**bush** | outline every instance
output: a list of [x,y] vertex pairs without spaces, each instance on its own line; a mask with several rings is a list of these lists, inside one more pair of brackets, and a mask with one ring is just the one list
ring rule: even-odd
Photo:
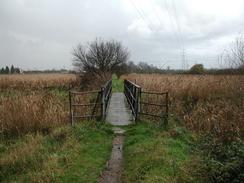
[[204,69],[203,64],[196,64],[192,66],[189,71],[190,74],[203,74],[204,73]]
[[216,139],[210,136],[203,138],[202,142],[200,142],[200,150],[202,154],[203,152],[204,161],[201,168],[199,168],[199,173],[203,175],[207,175],[207,179],[211,182],[218,183],[231,183],[229,182],[237,183],[242,182],[244,179],[244,145],[243,141],[239,140],[240,141],[234,141],[226,143],[226,142],[216,140]]
[[104,77],[101,77],[95,74],[88,72],[86,73],[85,73],[81,75],[80,76],[80,90],[82,91],[93,90],[97,90],[101,88],[101,86],[103,86],[110,78],[111,80],[112,74],[108,72],[104,74]]

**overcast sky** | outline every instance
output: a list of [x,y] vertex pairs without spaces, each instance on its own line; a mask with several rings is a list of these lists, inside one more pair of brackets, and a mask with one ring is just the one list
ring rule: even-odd
[[130,54],[130,59],[135,62],[144,61],[165,68],[169,66],[172,68],[182,68],[183,50],[185,50],[186,60],[190,66],[196,63],[202,63],[208,68],[221,66],[217,58],[225,48],[227,48],[235,39],[238,35],[243,33],[244,29],[244,0],[0,0],[0,67],[13,64],[24,69],[59,69],[63,68],[68,69],[72,69],[72,50],[80,41],[83,45],[97,37],[105,40],[110,39],[121,41],[124,46],[128,47]]

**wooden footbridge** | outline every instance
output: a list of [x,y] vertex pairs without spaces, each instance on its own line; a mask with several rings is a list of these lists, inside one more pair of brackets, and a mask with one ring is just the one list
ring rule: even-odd
[[117,127],[113,128],[116,135],[113,141],[113,146],[110,159],[107,163],[106,166],[99,179],[100,183],[121,183],[121,177],[123,154],[123,145],[124,137],[123,132],[125,131],[117,126],[129,125],[129,124],[137,121],[143,116],[149,116],[157,119],[161,119],[167,122],[168,114],[168,92],[162,93],[149,92],[143,91],[141,87],[130,81],[124,79],[124,92],[116,92],[112,93],[112,80],[109,80],[100,90],[85,92],[79,92],[71,91],[69,92],[70,110],[70,121],[72,126],[77,119],[93,119],[104,120]]
[[140,119],[144,117],[151,117],[152,119],[161,120],[167,121],[168,115],[168,92],[160,92],[162,93],[145,91],[140,86],[128,80],[124,80],[124,92],[112,92],[112,80],[108,80],[105,85],[100,88],[100,90],[89,91],[83,92],[79,92],[71,90],[69,92],[70,118],[70,123],[73,125],[75,121],[81,121],[82,119],[105,120],[115,126],[126,125],[130,124],[132,122],[136,122]]

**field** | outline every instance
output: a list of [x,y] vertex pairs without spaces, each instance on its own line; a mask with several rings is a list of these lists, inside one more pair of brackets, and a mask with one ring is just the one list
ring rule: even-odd
[[0,182],[74,182],[80,181],[83,182],[95,182],[100,175],[100,173],[104,168],[107,160],[110,154],[113,134],[109,126],[102,124],[98,127],[95,122],[88,121],[90,122],[84,122],[71,127],[67,125],[53,129],[47,134],[39,132],[37,133],[30,133],[14,139],[1,139],[0,144]]
[[126,167],[123,172],[123,182],[160,182],[164,183],[173,182],[173,183],[180,182],[200,182],[201,179],[193,174],[193,168],[191,168],[191,164],[190,159],[192,158],[191,145],[194,141],[194,139],[188,131],[183,127],[176,126],[171,120],[170,122],[171,124],[169,130],[163,130],[149,122],[141,122],[136,125],[131,127],[127,129],[126,135],[125,150],[124,154],[125,158],[124,167]]
[[84,182],[93,182],[97,180],[109,157],[112,144],[113,134],[109,126],[101,123],[91,122],[85,122],[76,125],[71,128],[69,124],[69,112],[68,93],[69,85],[75,87],[78,83],[76,76],[69,74],[29,74],[27,75],[8,75],[0,76],[0,133],[0,182],[70,182],[78,180]]
[[136,82],[137,84],[141,86],[147,91],[157,91],[159,92],[168,91],[170,98],[170,112],[180,119],[188,128],[196,132],[206,132],[217,133],[220,135],[228,135],[225,133],[233,133],[237,136],[243,133],[244,127],[244,122],[243,124],[244,116],[244,76],[232,76],[224,75],[220,76],[210,75],[161,75],[153,74],[149,75],[145,74],[130,74],[122,77]]
[[[126,133],[124,152],[124,168],[122,178],[124,182],[240,182],[244,177],[244,146],[243,142],[244,128],[244,76],[235,75],[231,76],[225,75],[220,76],[208,75],[168,75],[146,74],[128,74],[118,78],[113,75],[113,92],[123,92],[123,79],[128,79],[143,87],[147,91],[169,91],[170,107],[169,126],[165,128],[148,119],[143,119],[136,125],[125,127]],[[70,85],[77,88],[79,81],[74,74],[36,74],[34,75],[6,75],[0,76],[0,157],[0,181],[5,182],[54,182],[68,182],[72,181],[91,182],[96,182],[109,157],[112,146],[113,133],[110,126],[99,122],[85,121],[72,127],[69,126],[69,111],[68,90]]]
[[31,75],[6,75],[0,76],[0,118],[1,132],[7,135],[19,135],[35,131],[48,131],[51,127],[58,126],[61,124],[67,123],[68,115],[68,89],[70,84],[74,85],[77,81],[75,75],[65,74],[35,74]]
[[[167,129],[168,133],[162,131],[160,136],[165,133],[169,135],[163,135],[164,140],[157,136],[138,139],[139,144],[129,143],[126,153],[128,157],[126,163],[133,168],[125,170],[125,175],[131,180],[135,180],[135,174],[138,179],[149,180],[155,175],[155,180],[163,178],[163,180],[169,180],[173,182],[241,182],[244,178],[244,122],[244,75],[217,75],[168,75],[146,74],[131,74],[121,77],[124,79],[128,79],[135,82],[147,91],[169,92],[170,100],[170,119],[178,124],[178,130]],[[158,146],[159,141],[166,141],[172,135],[176,138],[165,146],[165,142],[161,142],[166,151],[179,151],[177,155],[168,159],[169,156],[163,150],[164,158],[159,156],[161,150]],[[174,170],[169,170],[155,161],[156,156],[160,161],[169,162],[178,157],[175,164],[176,172],[174,177]],[[187,143],[181,135],[182,128],[187,128],[193,138]],[[141,172],[142,165],[148,161],[152,163],[148,169],[148,173]],[[148,147],[153,146],[152,152],[155,156],[148,155],[145,149],[145,143]],[[164,169],[169,174],[161,175],[157,175],[160,169]],[[134,153],[139,159],[129,157]],[[189,150],[182,154],[185,146]],[[177,144],[172,145],[176,139]],[[133,139],[133,137],[129,137],[127,140]],[[183,157],[189,160],[182,160]]]
[[0,88],[1,90],[6,89],[12,89],[29,90],[38,89],[57,88],[64,88],[68,89],[69,85],[70,84],[74,84],[76,81],[76,76],[72,74],[26,74],[20,75],[16,74],[18,75],[1,75],[0,78]]

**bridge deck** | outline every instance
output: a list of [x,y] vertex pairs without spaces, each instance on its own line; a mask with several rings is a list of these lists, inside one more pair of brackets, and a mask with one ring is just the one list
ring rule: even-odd
[[133,117],[130,110],[125,96],[124,93],[120,92],[115,92],[117,93],[112,93],[112,94],[108,108],[106,120],[107,121],[113,125],[118,126],[128,125],[128,124],[132,123],[133,119]]

